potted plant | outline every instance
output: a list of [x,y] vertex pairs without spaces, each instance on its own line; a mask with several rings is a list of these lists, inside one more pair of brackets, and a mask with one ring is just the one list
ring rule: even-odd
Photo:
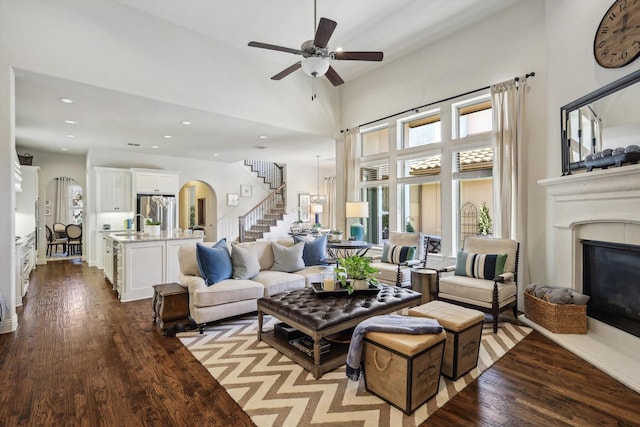
[[332,241],[341,241],[343,237],[343,232],[342,230],[334,229],[329,231],[329,240]]
[[145,222],[145,232],[146,232],[151,235],[155,236],[159,236],[160,234],[160,227],[161,223],[159,221],[155,221],[155,222],[148,218]]
[[367,257],[356,255],[352,255],[347,257],[339,259],[336,269],[336,275],[342,286],[346,288],[349,294],[358,289],[367,289],[370,284],[378,284],[376,276],[379,270],[370,265],[371,260]]
[[490,216],[489,211],[486,205],[486,201],[481,204],[481,207],[478,219],[478,235],[489,235],[491,231],[492,221]]

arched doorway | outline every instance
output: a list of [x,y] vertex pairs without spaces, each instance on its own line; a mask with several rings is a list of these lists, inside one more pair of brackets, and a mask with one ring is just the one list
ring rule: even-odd
[[203,230],[205,235],[204,241],[217,241],[217,198],[211,186],[205,182],[193,180],[184,184],[179,193],[179,227],[184,230]]
[[[76,250],[71,251],[65,229],[67,225],[72,224],[82,226],[84,219],[84,194],[82,186],[75,179],[68,177],[56,177],[49,182],[45,190],[44,215],[45,229],[47,228],[52,232],[46,231],[45,235],[47,248],[46,252],[48,260],[59,259],[77,258],[82,256],[82,243],[85,237],[81,234],[79,238],[79,248],[75,246]],[[50,245],[50,240],[58,238],[57,242],[64,242],[59,244]]]

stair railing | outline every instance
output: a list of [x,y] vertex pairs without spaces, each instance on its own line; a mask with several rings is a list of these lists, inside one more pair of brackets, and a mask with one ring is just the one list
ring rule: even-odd
[[268,184],[270,189],[278,189],[284,182],[284,167],[276,163],[256,160],[245,160],[244,162],[245,166],[249,166],[252,172],[256,173],[258,177],[262,178],[264,183]]
[[273,191],[244,215],[238,217],[239,221],[239,242],[243,242],[246,241],[247,232],[251,230],[253,226],[258,224],[258,220],[264,219],[266,215],[274,212],[278,212],[278,209],[286,206],[285,193],[286,184],[282,184]]

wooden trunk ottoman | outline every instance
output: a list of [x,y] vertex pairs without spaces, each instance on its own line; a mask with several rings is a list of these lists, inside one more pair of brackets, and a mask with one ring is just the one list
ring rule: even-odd
[[410,309],[408,314],[411,316],[432,318],[437,320],[447,333],[444,357],[441,373],[452,380],[456,380],[477,366],[478,360],[484,315],[481,311],[458,306],[441,301],[432,301],[417,307]]
[[439,334],[429,334],[417,335],[375,332],[370,332],[365,335],[363,351],[364,357],[364,373],[366,390],[380,397],[409,416],[420,406],[437,394],[438,390],[446,335],[444,331]]
[[154,293],[152,302],[153,314],[153,322],[159,324],[160,328],[165,329],[171,323],[189,319],[189,294],[187,289],[177,283],[168,283],[153,285]]

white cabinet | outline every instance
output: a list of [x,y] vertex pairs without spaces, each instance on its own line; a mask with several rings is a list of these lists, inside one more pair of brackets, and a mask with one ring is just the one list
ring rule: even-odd
[[38,211],[38,206],[39,170],[40,168],[36,166],[22,166],[22,191],[16,193],[15,220],[15,235],[23,237],[35,232],[36,228]]
[[36,247],[35,243],[36,233],[32,231],[32,233],[16,242],[15,250],[16,248],[16,268],[15,272],[16,278],[16,290],[15,294],[16,298],[16,306],[22,306],[22,299],[28,291],[30,279],[30,275],[36,264]]
[[179,189],[179,172],[173,171],[151,171],[147,170],[143,171],[133,169],[135,184],[135,189],[137,194],[157,194],[174,195],[178,193]]
[[125,169],[105,168],[95,168],[96,172],[97,200],[98,201],[97,212],[132,212],[131,172]]
[[109,238],[110,237],[105,237],[104,241],[103,264],[104,269],[103,270],[105,276],[110,283],[114,284],[113,269],[114,265],[113,264],[113,239]]

